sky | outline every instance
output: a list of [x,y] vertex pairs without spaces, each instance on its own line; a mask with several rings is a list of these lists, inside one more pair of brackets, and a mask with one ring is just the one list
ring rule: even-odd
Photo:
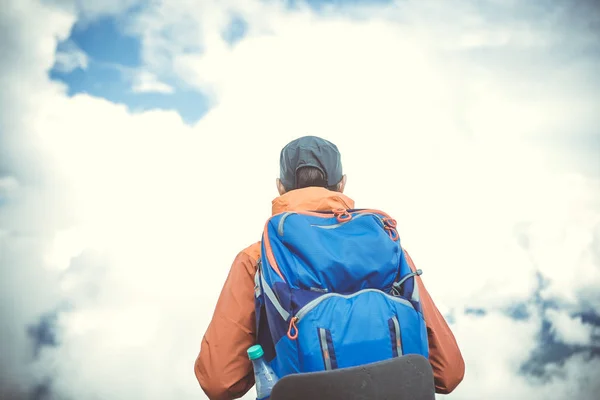
[[594,399],[600,387],[600,110],[600,8],[593,0],[365,1],[243,0],[7,0],[0,14],[0,249],[0,399],[205,399],[193,372],[193,364],[222,285],[237,252],[259,240],[263,224],[270,215],[281,148],[292,139],[308,134],[325,137],[339,145],[348,181],[345,192],[361,207],[383,209],[397,220],[403,243],[422,272],[424,283],[455,334],[467,365],[464,381],[447,399]]

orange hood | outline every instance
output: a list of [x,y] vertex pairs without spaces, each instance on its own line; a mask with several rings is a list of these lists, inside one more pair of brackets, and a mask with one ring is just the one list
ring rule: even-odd
[[329,189],[318,187],[310,187],[306,188],[289,191],[283,195],[276,198],[272,201],[272,214],[275,215],[283,212],[304,210],[305,211],[328,211],[339,208],[352,209],[355,205],[354,201],[342,193],[328,190]]

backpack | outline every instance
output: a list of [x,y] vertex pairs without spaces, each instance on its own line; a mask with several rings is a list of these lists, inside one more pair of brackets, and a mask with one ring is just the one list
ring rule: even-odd
[[415,276],[421,274],[420,270],[413,272],[407,263],[396,227],[396,221],[381,211],[364,209],[338,209],[327,212],[295,211],[274,215],[266,223],[262,237],[261,254],[255,278],[255,310],[258,342],[264,349],[265,357],[280,378],[289,374],[337,369],[367,364],[409,354],[429,355],[427,332],[424,320]]

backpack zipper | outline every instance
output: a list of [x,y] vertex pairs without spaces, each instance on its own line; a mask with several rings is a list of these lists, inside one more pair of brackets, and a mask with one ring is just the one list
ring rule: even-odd
[[391,319],[393,326],[393,344],[392,344],[395,349],[396,356],[400,356],[403,354],[402,341],[400,329],[400,325],[397,316],[394,315]]
[[[382,228],[386,226],[381,216],[374,213],[362,213],[352,217],[352,218],[346,221],[331,225],[323,225],[311,224],[312,227],[316,227],[324,229],[334,229],[339,227],[351,221],[362,217],[371,215],[375,217],[379,222]],[[282,215],[279,222],[277,231],[279,236],[283,236],[284,232],[284,225],[285,221],[289,216],[293,214],[298,214],[295,212],[287,212]]]
[[[296,324],[309,312],[319,305],[323,301],[332,297],[339,297],[348,299],[367,292],[374,292],[382,294],[386,297],[396,302],[401,303],[410,307],[416,311],[412,303],[405,299],[392,296],[380,290],[370,288],[364,289],[349,295],[344,295],[336,293],[331,293],[325,294],[311,301],[305,305],[291,318],[287,336],[294,341],[298,335],[298,329]],[[292,330],[296,331],[292,334]]]
[[383,227],[384,223],[381,217],[375,214],[371,213],[366,213],[362,214],[359,214],[355,216],[351,219],[347,221],[331,225],[323,225],[311,224],[312,227],[316,227],[324,229],[334,229],[344,225],[345,224],[350,221],[358,219],[365,216],[375,216],[376,218],[380,223],[381,227]]
[[324,361],[325,366],[325,370],[332,370],[331,353],[328,345],[327,338],[327,333],[324,328],[319,328],[318,330],[319,336],[319,340],[321,345],[321,349]]

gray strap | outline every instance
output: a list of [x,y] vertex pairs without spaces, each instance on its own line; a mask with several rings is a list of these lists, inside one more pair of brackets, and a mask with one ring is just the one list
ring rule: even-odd
[[260,277],[259,279],[260,274],[260,270],[257,269],[257,272],[255,273],[254,280],[254,287],[255,297],[258,298],[259,298],[262,293],[260,285]]
[[419,286],[417,281],[415,277],[412,295],[411,300],[415,302],[419,302],[420,300]]
[[[289,320],[290,315],[281,305],[275,294],[267,283],[264,279],[263,275],[261,273],[260,278],[261,282],[264,293],[274,306],[275,308],[283,319],[285,321]],[[261,272],[257,272],[258,275]]]
[[[422,270],[418,269],[414,272],[405,275],[399,282],[392,283],[392,294],[397,296],[401,293],[400,289],[402,284],[409,278],[414,276],[415,278],[414,280],[413,291],[411,298],[413,300],[415,300],[415,295],[418,302],[419,297],[418,286],[416,276],[420,276],[422,274]],[[416,290],[416,295],[414,294]]]

